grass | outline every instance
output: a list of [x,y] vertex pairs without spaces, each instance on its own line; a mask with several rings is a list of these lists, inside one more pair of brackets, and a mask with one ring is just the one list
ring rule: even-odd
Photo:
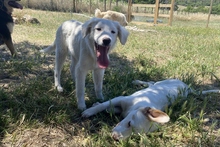
[[[205,96],[190,95],[187,99],[180,98],[170,107],[166,111],[171,118],[170,122],[160,126],[156,132],[148,133],[134,134],[127,140],[116,142],[111,138],[111,130],[123,117],[116,115],[110,115],[104,112],[90,118],[86,119],[81,118],[81,112],[77,109],[74,91],[75,87],[74,82],[71,78],[69,68],[69,62],[66,63],[62,72],[62,84],[65,89],[63,93],[59,93],[54,89],[53,76],[54,54],[50,55],[40,55],[39,50],[49,45],[53,42],[56,30],[63,21],[71,19],[75,19],[84,22],[90,18],[75,14],[41,11],[26,9],[22,11],[15,11],[14,14],[19,15],[29,14],[39,19],[41,25],[24,24],[15,26],[13,35],[13,39],[16,47],[19,53],[19,57],[15,59],[9,57],[9,51],[0,47],[0,118],[1,146],[113,146],[117,147],[140,146],[156,146],[160,147],[165,146],[219,146],[220,137],[219,126],[220,112],[219,94],[212,94]],[[151,27],[141,25],[136,27],[147,31],[141,32],[129,30],[130,34],[128,41],[124,47],[118,43],[115,50],[111,53],[111,65],[106,71],[103,90],[106,99],[110,99],[120,95],[128,95],[144,87],[137,87],[131,84],[134,79],[138,79],[148,81],[156,81],[171,78],[180,78],[197,90],[206,89],[219,88],[220,66],[219,58],[220,40],[219,20],[210,21],[210,28],[205,28],[206,22],[204,19],[194,21],[190,20],[178,20],[174,21],[172,27],[161,26]],[[94,94],[92,78],[91,73],[87,76],[86,83],[86,102],[88,108],[96,101]],[[130,27],[136,25],[131,23]]]

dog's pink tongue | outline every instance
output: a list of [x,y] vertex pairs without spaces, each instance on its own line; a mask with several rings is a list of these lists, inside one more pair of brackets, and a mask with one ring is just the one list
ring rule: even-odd
[[109,64],[108,56],[107,55],[109,48],[107,47],[102,46],[98,46],[97,50],[96,48],[97,56],[97,61],[100,69],[101,68],[107,68]]
[[18,3],[14,1],[9,1],[8,4],[9,5],[14,8],[23,9],[23,6]]

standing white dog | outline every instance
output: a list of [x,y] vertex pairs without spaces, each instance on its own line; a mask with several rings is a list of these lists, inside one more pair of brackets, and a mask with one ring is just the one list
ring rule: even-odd
[[[170,80],[159,81],[154,84],[146,82],[140,81],[134,81],[134,84],[142,84],[149,85],[149,87],[145,89],[138,91],[133,94],[129,96],[122,96],[114,98],[112,100],[99,104],[94,104],[94,106],[84,111],[82,114],[83,117],[89,117],[98,113],[106,109],[109,109],[116,113],[121,113],[124,118],[121,122],[119,122],[117,126],[113,128],[112,137],[116,140],[124,139],[128,137],[133,131],[136,133],[149,132],[154,131],[157,127],[158,123],[165,123],[170,120],[169,116],[163,112],[167,106],[171,104],[179,95],[186,97],[189,93],[193,92],[185,83],[179,80],[175,79],[168,79]],[[202,94],[211,93],[211,92],[218,93],[220,92],[219,90],[208,90],[202,92]]]
[[129,34],[128,31],[117,22],[105,19],[93,18],[83,23],[73,20],[67,21],[62,24],[58,29],[56,33],[56,38],[53,44],[45,49],[41,50],[41,52],[50,52],[56,49],[55,73],[54,74],[55,81],[55,85],[58,91],[62,93],[63,89],[60,83],[60,77],[63,64],[68,53],[69,52],[71,56],[71,64],[70,71],[71,69],[72,78],[75,79],[77,101],[78,105],[78,109],[82,110],[86,108],[84,96],[85,79],[89,70],[93,70],[93,79],[95,88],[96,98],[103,99],[102,89],[103,79],[105,68],[107,68],[109,63],[109,53],[114,47],[116,43],[118,37],[123,46],[126,42]]
[[96,9],[95,12],[95,17],[107,19],[119,22],[122,26],[127,26],[128,24],[127,19],[126,21],[126,16],[122,13],[114,11],[109,10],[105,12],[101,12],[101,11],[100,9]]

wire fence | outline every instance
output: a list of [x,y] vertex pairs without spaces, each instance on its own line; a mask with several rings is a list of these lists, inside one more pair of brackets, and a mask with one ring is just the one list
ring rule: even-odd
[[98,8],[104,11],[108,10],[112,10],[125,13],[127,10],[127,4],[126,0],[122,0],[112,1],[113,0],[108,1],[98,0],[22,0],[22,3],[25,7],[33,9],[38,9],[42,10],[55,11],[69,12],[82,13],[93,13],[96,8]]
[[[98,8],[102,10],[102,11],[111,10],[124,13],[125,14],[127,14],[128,6],[128,0],[21,0],[22,5],[26,7],[26,8],[43,10],[50,11],[56,11],[80,13],[86,13],[93,14],[96,8]],[[187,12],[182,9],[181,6],[179,7],[176,5],[177,7],[177,9],[175,9],[176,14],[187,14]],[[144,11],[149,13],[154,13],[154,8],[145,8]],[[160,13],[164,14],[168,14],[169,12],[169,10],[164,9],[160,9]],[[175,4],[182,2],[182,0],[175,0]]]
[[[111,10],[124,13],[127,17],[128,11],[128,0],[21,0],[22,5],[27,8],[40,10],[51,11],[57,11],[71,13],[79,13],[91,16],[94,16],[95,9],[98,8],[102,11]],[[203,12],[199,12],[195,13],[185,11],[187,7],[186,5],[182,5],[178,5],[174,12],[174,21],[177,20],[189,21],[194,20],[206,20],[208,16],[208,10],[207,13]],[[143,11],[143,13],[147,13],[154,14],[154,8],[142,8],[138,10],[136,8],[132,8],[134,12],[137,11]],[[141,21],[146,22],[146,20],[150,20],[154,18],[147,18],[140,16],[132,16],[132,21]],[[168,14],[170,13],[169,9],[164,9],[160,8],[159,10],[159,14]],[[220,15],[216,15],[212,14],[211,20],[215,20],[217,19],[219,20]],[[175,4],[184,3],[185,4],[185,1],[181,0],[175,0]],[[167,22],[167,19],[162,19],[163,23]],[[197,4],[195,0],[195,3],[191,2],[190,4],[192,5]],[[205,9],[210,9],[206,5]],[[210,3],[211,2],[207,2],[207,5]]]

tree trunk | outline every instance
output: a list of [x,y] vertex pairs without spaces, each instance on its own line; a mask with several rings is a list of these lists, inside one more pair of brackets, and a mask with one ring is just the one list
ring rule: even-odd
[[106,0],[104,0],[104,11],[106,11]]
[[109,10],[110,9],[111,11],[112,7],[111,9],[112,0],[110,0]]
[[206,27],[208,28],[209,23],[212,10],[213,2],[213,0],[211,0],[210,3],[210,8],[208,16],[207,24]]
[[76,5],[75,0],[73,0],[73,12],[76,12]]
[[118,7],[118,0],[116,0],[116,7]]

